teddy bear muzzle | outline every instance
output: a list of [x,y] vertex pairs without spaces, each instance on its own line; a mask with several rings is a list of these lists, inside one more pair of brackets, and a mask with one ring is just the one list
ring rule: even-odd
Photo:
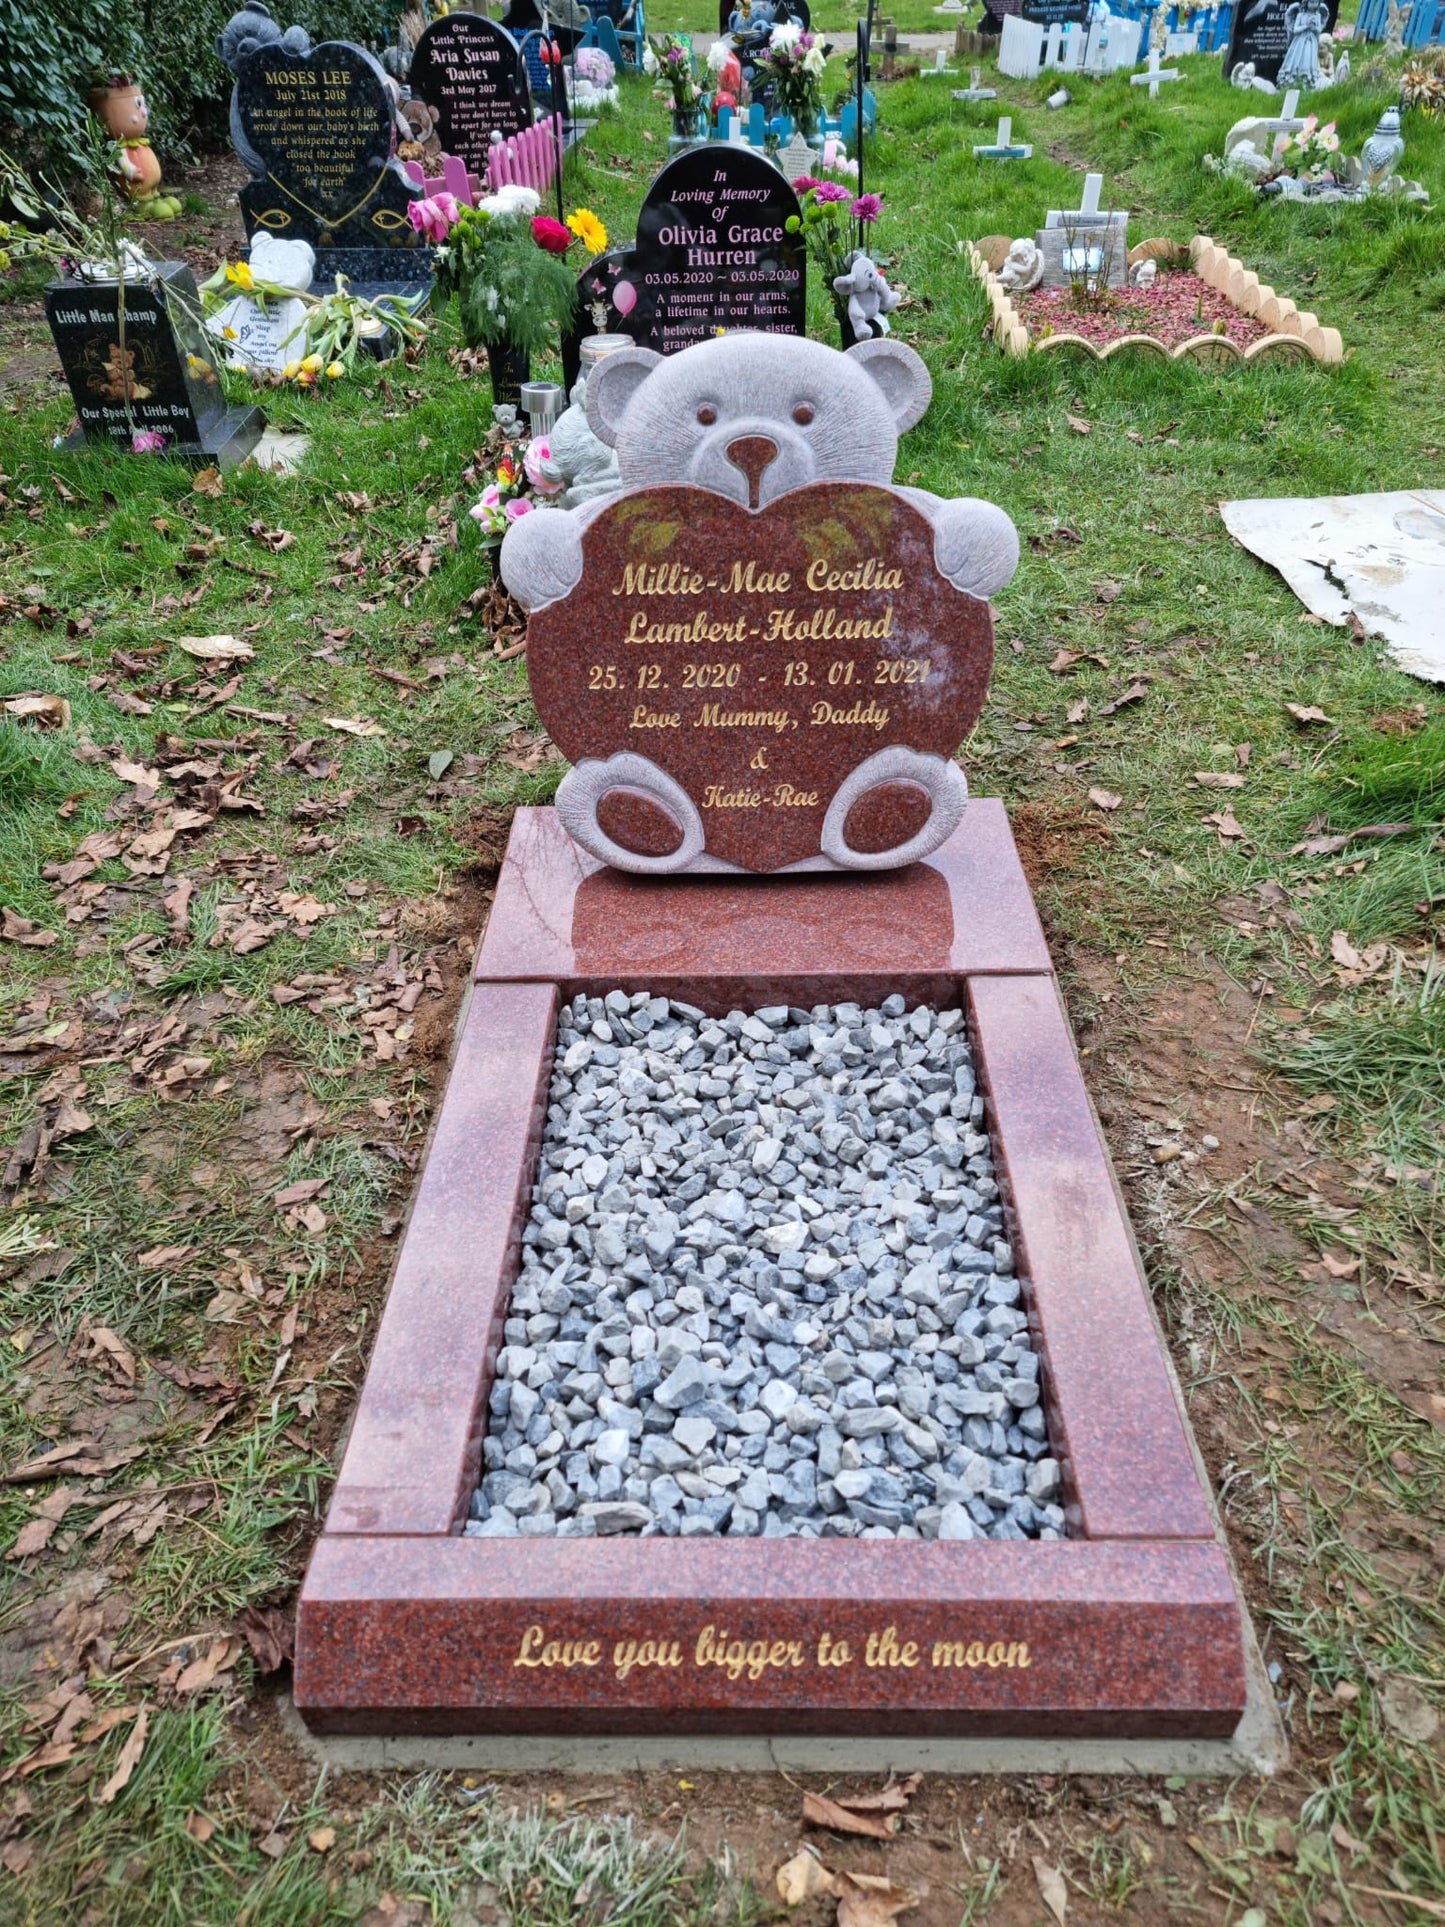
[[765,471],[779,456],[778,444],[770,437],[761,435],[746,435],[732,440],[726,445],[727,460],[742,472],[748,483],[748,506],[751,511],[759,509],[762,478]]

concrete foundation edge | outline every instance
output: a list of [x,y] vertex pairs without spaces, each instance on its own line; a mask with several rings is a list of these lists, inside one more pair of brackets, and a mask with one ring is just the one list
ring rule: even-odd
[[594,1773],[670,1769],[702,1771],[860,1773],[915,1770],[954,1775],[1063,1773],[1207,1777],[1272,1776],[1288,1764],[1288,1746],[1254,1631],[1245,1614],[1246,1708],[1235,1733],[1225,1740],[1024,1739],[815,1736],[637,1736],[317,1737],[306,1728],[288,1695],[280,1699],[281,1720],[287,1734],[313,1761],[339,1771],[445,1771]]

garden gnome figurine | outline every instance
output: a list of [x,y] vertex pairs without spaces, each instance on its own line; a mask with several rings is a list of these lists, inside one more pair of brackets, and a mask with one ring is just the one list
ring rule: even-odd
[[1405,150],[1405,144],[1401,134],[1401,117],[1398,107],[1391,107],[1382,114],[1373,133],[1365,142],[1361,156],[1366,188],[1376,192],[1384,186],[1399,165]]

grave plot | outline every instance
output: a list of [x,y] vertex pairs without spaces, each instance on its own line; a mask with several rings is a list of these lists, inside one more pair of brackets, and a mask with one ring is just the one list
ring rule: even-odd
[[[927,371],[907,347],[877,340],[851,358],[799,338],[774,340],[765,414],[726,413],[752,340],[732,335],[664,360],[620,349],[589,377],[588,416],[618,446],[623,492],[592,509],[524,518],[503,545],[503,576],[530,611],[539,668],[576,627],[588,650],[570,681],[534,684],[540,717],[576,759],[553,808],[517,812],[443,1105],[327,1519],[300,1598],[294,1700],[316,1733],[1228,1737],[1245,1708],[1243,1620],[1003,806],[973,799],[953,756],[978,712],[993,645],[987,597],[1012,573],[1018,541],[998,509],[889,487],[897,433],[928,406]],[[619,683],[641,747],[615,750]],[[637,486],[644,448],[659,486]],[[645,563],[613,538],[634,529]]]
[[1090,175],[1079,210],[1051,211],[1034,241],[1023,238],[991,255],[971,243],[968,263],[989,297],[995,343],[1010,356],[1074,349],[1103,361],[1119,354],[1142,354],[1222,368],[1260,361],[1312,360],[1331,367],[1345,357],[1341,334],[1267,285],[1207,236],[1195,235],[1186,251],[1171,242],[1153,239],[1128,250],[1126,215],[1099,211],[1101,176]]

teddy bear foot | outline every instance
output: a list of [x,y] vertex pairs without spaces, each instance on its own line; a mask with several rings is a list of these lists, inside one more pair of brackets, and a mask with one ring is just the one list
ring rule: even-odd
[[605,760],[589,759],[578,763],[563,779],[554,802],[558,816],[570,836],[585,850],[611,866],[639,874],[670,874],[691,866],[704,850],[705,836],[700,814],[680,784],[646,758],[634,752],[620,752]]
[[840,868],[855,870],[895,868],[920,860],[941,845],[957,827],[968,799],[967,781],[958,766],[940,756],[894,745],[869,757],[845,778],[829,805],[819,842],[824,855]]

